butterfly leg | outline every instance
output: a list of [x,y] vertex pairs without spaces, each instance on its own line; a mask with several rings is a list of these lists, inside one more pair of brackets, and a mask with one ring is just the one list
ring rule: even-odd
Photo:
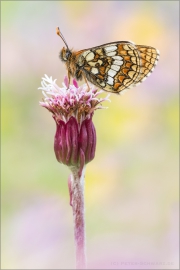
[[90,91],[90,87],[88,83],[87,79],[84,73],[82,71],[82,74],[86,83],[88,87],[88,91]]
[[68,88],[69,88],[71,76],[69,69],[68,72]]

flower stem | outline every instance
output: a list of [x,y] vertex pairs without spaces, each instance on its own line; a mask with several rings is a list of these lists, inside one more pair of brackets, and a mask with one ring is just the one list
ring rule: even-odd
[[86,261],[85,240],[85,228],[84,207],[84,183],[85,169],[85,165],[80,176],[79,169],[76,167],[71,167],[72,174],[71,174],[68,185],[69,185],[70,197],[70,206],[71,204],[73,210],[74,224],[74,236],[75,242],[76,262],[76,269],[86,269]]

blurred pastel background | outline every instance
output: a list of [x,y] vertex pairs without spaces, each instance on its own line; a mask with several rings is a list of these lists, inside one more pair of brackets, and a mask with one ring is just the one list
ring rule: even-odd
[[56,35],[55,28],[59,26],[70,47],[79,50],[118,40],[132,40],[137,44],[154,46],[160,50],[160,60],[152,75],[141,85],[130,90],[121,96],[111,95],[111,103],[104,104],[109,109],[96,112],[94,118],[97,134],[96,158],[87,166],[85,192],[87,243],[88,269],[178,269],[178,210],[178,153],[179,53],[179,1],[1,1],[1,46],[2,132],[2,223],[1,228],[2,254],[1,269],[73,269],[75,265],[72,210],[69,204],[67,181],[69,169],[56,161],[53,149],[55,124],[49,112],[39,106],[38,102],[42,99],[42,93],[37,89],[44,74],[57,78],[57,82],[60,86],[66,72],[64,64],[58,58],[59,51],[64,46],[62,40]]

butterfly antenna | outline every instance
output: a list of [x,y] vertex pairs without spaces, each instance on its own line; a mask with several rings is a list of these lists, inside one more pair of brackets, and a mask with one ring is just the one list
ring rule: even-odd
[[69,48],[65,40],[65,39],[60,31],[59,27],[57,27],[56,30],[57,35],[61,37],[61,38],[65,44],[68,50],[69,50]]

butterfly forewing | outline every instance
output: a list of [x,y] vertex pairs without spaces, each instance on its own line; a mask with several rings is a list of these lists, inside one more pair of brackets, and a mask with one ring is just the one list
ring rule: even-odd
[[118,93],[125,89],[135,85],[140,82],[150,74],[154,68],[157,62],[158,58],[158,51],[151,47],[136,45],[130,42],[122,42],[116,42],[110,43],[95,47],[82,51],[77,60],[77,64],[82,67],[81,68],[84,72],[88,80],[97,86],[107,91]]

